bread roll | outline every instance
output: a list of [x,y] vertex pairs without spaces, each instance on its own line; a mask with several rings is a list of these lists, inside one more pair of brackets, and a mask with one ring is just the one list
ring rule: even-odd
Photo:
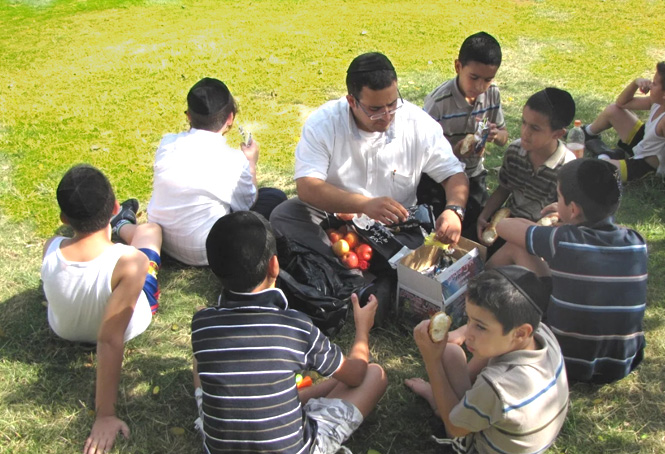
[[537,223],[538,225],[545,226],[551,226],[557,224],[559,221],[559,217],[557,213],[552,213],[554,214],[549,214],[541,218]]
[[468,153],[474,149],[475,145],[475,136],[472,134],[467,134],[463,140],[462,139],[462,144],[460,148],[460,155],[464,155]]
[[428,333],[432,342],[436,342],[435,343],[443,341],[450,327],[452,320],[443,310],[432,315],[430,319],[430,323],[428,329]]
[[482,240],[485,244],[489,245],[493,244],[496,240],[498,236],[496,229],[497,224],[502,220],[510,216],[510,208],[501,208],[494,214],[488,225],[485,229],[482,234]]

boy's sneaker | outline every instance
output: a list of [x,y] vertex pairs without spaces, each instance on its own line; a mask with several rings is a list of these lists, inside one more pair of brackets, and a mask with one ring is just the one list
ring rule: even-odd
[[120,228],[128,223],[135,224],[137,223],[136,216],[139,206],[139,201],[133,198],[122,202],[119,212],[111,218],[112,235],[117,236]]

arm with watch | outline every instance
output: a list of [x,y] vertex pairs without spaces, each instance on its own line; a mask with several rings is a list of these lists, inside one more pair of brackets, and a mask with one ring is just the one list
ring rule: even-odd
[[448,244],[457,244],[461,235],[462,227],[468,195],[468,178],[464,172],[460,172],[449,177],[441,183],[444,189],[446,196],[446,205],[443,211],[436,220],[436,231],[437,239],[442,242]]

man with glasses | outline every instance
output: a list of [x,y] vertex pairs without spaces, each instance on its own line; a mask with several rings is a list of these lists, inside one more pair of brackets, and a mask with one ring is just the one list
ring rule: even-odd
[[403,221],[407,215],[406,207],[416,205],[416,189],[424,172],[443,185],[447,200],[445,208],[436,221],[437,236],[442,242],[455,243],[460,239],[461,225],[468,194],[468,183],[463,166],[454,155],[438,124],[421,109],[402,99],[398,89],[396,72],[388,57],[379,53],[366,53],[355,58],[348,68],[346,81],[348,94],[340,99],[328,102],[311,115],[305,124],[296,151],[295,177],[298,197],[285,202],[273,212],[270,220],[277,233],[306,243],[322,254],[330,255],[330,243],[320,224],[328,213],[363,213],[373,219],[388,225]]
[[274,206],[287,199],[282,191],[272,188],[262,188],[257,190],[256,167],[259,155],[258,142],[249,140],[238,149],[229,146],[224,136],[232,127],[237,111],[237,105],[227,86],[217,79],[203,78],[192,87],[187,96],[187,117],[191,127],[188,131],[177,134],[168,134],[162,140],[156,153],[154,166],[153,193],[147,209],[149,221],[161,225],[163,233],[163,252],[188,265],[201,266],[208,265],[205,242],[212,225],[221,217],[233,211],[253,210],[268,218]]

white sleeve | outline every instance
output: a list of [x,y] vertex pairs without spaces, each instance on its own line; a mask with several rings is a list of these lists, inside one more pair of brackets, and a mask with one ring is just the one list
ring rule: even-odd
[[315,121],[311,117],[304,125],[295,153],[295,179],[306,177],[313,177],[326,181],[332,154],[332,148],[334,144],[333,130],[332,126],[324,121]]
[[440,183],[455,174],[464,172],[464,164],[458,160],[453,153],[450,143],[443,135],[443,131],[439,124],[432,118],[428,117],[426,121],[423,121],[423,133],[420,139],[420,146],[423,147],[426,158],[425,164],[423,168],[423,172],[427,173],[434,181]]
[[238,178],[237,185],[232,193],[230,205],[233,211],[247,211],[254,205],[257,195],[257,189],[254,185],[249,165],[249,161],[246,161]]

